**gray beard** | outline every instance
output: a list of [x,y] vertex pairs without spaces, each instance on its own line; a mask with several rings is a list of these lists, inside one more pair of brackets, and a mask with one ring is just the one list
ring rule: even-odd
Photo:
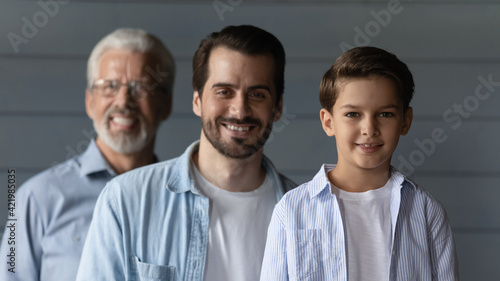
[[136,136],[120,133],[114,136],[110,132],[108,127],[104,124],[101,126],[94,120],[93,125],[97,133],[99,138],[109,147],[114,151],[121,154],[130,154],[138,152],[145,148],[151,139],[151,136],[148,137],[148,134],[145,128],[141,125],[140,133]]

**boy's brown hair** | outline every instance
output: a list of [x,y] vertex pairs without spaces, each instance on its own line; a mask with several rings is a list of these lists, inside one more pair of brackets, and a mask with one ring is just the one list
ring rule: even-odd
[[392,80],[397,88],[400,101],[403,106],[403,113],[407,111],[414,92],[414,82],[413,77],[406,64],[401,61],[393,54],[381,49],[374,47],[356,47],[346,52],[338,58],[332,66],[324,75],[321,81],[319,99],[322,107],[331,112],[337,98],[340,88],[347,79],[356,78],[367,78],[371,76],[377,76],[387,78]]

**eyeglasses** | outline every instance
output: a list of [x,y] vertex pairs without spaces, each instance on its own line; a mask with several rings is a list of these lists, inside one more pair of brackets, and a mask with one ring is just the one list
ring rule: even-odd
[[145,82],[141,81],[130,81],[126,83],[122,83],[121,81],[117,80],[100,79],[93,82],[92,89],[100,95],[104,97],[115,97],[119,91],[122,86],[127,86],[128,90],[133,98],[137,100],[143,99],[151,93],[154,87]]

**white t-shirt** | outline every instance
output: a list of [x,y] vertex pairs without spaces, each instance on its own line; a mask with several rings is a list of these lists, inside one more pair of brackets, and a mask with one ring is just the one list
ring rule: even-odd
[[352,281],[371,280],[389,280],[389,275],[391,256],[392,235],[391,228],[391,215],[390,210],[391,192],[393,185],[392,176],[387,183],[382,187],[377,189],[364,192],[348,192],[333,186],[332,191],[337,197],[342,215],[344,225],[346,240],[347,262],[348,280]]
[[204,281],[252,281],[259,280],[268,228],[274,207],[278,201],[270,179],[267,175],[262,185],[254,191],[248,192],[230,192],[217,187],[206,180],[191,161],[195,177],[195,183],[202,193],[210,199],[210,215],[208,248],[204,274]]

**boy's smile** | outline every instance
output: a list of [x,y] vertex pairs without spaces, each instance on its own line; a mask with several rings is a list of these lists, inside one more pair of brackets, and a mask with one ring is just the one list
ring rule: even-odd
[[337,168],[352,169],[384,170],[389,168],[392,155],[397,146],[400,135],[405,135],[410,128],[412,116],[412,108],[408,109],[407,113],[403,115],[403,106],[399,99],[395,85],[391,79],[375,76],[364,78],[350,78],[340,82],[339,91],[332,113],[325,109],[321,109],[321,118],[324,130],[330,136],[335,136],[337,144],[338,160]]
[[373,153],[379,150],[382,146],[382,144],[376,143],[360,143],[362,144],[357,144],[357,145],[363,152],[368,153]]

